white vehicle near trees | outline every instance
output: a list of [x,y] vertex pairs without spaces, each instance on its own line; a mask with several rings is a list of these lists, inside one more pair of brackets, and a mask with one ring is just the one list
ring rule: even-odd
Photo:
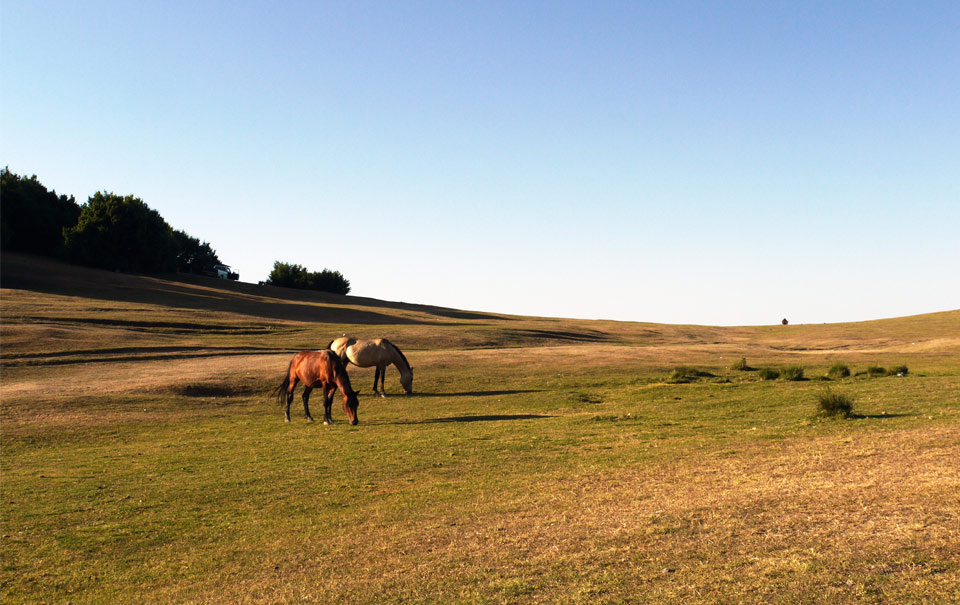
[[230,266],[219,264],[209,268],[208,272],[204,272],[213,277],[221,279],[239,280],[239,274],[232,272]]

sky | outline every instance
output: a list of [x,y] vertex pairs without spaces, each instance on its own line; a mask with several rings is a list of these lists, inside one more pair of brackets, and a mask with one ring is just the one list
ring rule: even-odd
[[856,321],[960,309],[960,2],[943,2],[339,2],[177,1],[59,2],[4,0],[0,4],[0,163],[82,203],[97,190],[138,196],[176,228],[206,241],[248,283],[266,279],[275,260],[343,272],[355,295],[472,310],[538,316],[712,325],[749,325]]

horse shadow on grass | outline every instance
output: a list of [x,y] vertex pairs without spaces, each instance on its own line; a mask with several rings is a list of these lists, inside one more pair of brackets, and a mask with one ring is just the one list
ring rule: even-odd
[[543,419],[551,418],[554,416],[541,414],[496,414],[494,415],[464,415],[416,420],[405,420],[399,421],[393,424],[411,425],[428,424],[452,423],[488,422]]
[[848,416],[849,419],[886,419],[910,417],[916,416],[916,414],[900,413],[876,414],[863,414],[853,413]]
[[533,389],[519,389],[515,390],[504,390],[482,391],[471,391],[451,393],[427,392],[415,392],[413,396],[422,397],[476,397],[499,396],[519,394],[536,393],[542,392],[541,390]]

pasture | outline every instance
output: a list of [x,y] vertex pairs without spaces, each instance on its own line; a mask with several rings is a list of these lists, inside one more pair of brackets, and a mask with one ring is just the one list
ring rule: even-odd
[[[2,272],[1,598],[3,602],[355,603],[884,602],[953,602],[960,596],[960,311],[852,324],[721,328],[517,317],[254,286],[189,276],[137,277],[71,267],[27,256],[4,254]],[[322,347],[344,333],[363,338],[387,337],[401,348],[415,370],[414,395],[403,396],[396,368],[387,368],[385,400],[371,394],[374,369],[348,368],[354,389],[360,390],[359,426],[349,426],[336,395],[332,426],[305,422],[298,388],[288,424],[273,394],[295,351]],[[827,386],[854,399],[854,416],[846,420],[816,417],[816,396]],[[730,369],[743,356],[752,368],[802,365],[805,381],[761,380],[756,371]],[[847,363],[855,375],[826,382],[819,380],[835,362]],[[867,366],[908,366],[905,376],[867,376]],[[682,365],[709,375],[673,382],[670,373]]]

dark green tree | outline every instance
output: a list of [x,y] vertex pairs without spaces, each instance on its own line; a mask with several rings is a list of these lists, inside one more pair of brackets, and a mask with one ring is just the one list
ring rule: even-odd
[[273,268],[265,283],[273,285],[291,288],[315,290],[346,295],[350,290],[350,282],[338,271],[333,271],[325,269],[319,272],[311,272],[301,265],[284,263],[279,261],[275,261]]
[[132,195],[122,196],[104,192],[97,192],[81,207],[79,219],[75,226],[64,230],[65,244],[68,258],[80,264],[113,270],[149,273],[173,271],[176,267],[177,246],[173,231],[160,214]]
[[174,230],[173,235],[176,248],[176,266],[178,271],[199,273],[206,267],[222,264],[216,253],[208,242],[202,242],[197,238],[193,237],[181,230]]
[[21,177],[4,167],[0,173],[0,245],[5,250],[20,251],[50,256],[62,256],[64,251],[63,230],[76,224],[80,213],[80,208],[73,196],[57,195],[55,191],[49,191],[37,179],[36,175],[29,178]]

